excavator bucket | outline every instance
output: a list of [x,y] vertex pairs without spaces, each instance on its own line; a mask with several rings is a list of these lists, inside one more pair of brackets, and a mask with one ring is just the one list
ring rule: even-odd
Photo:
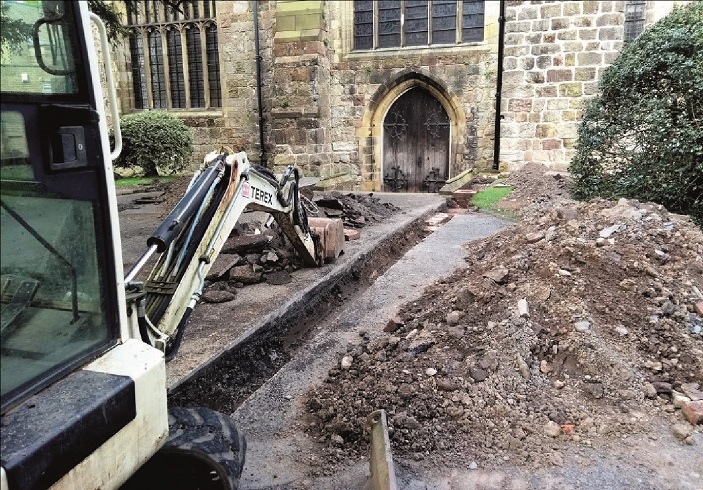
[[345,241],[343,223],[341,219],[335,218],[330,218],[308,217],[308,225],[313,232],[317,233],[321,241],[322,256],[325,262],[331,262],[336,260],[343,251]]

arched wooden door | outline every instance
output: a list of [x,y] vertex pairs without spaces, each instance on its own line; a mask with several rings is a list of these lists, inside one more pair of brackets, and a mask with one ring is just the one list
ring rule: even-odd
[[450,124],[448,114],[438,100],[429,92],[421,88],[413,88],[402,95],[392,104],[384,120],[383,153],[383,166],[384,190],[404,192],[437,192],[448,178],[449,160],[449,144]]

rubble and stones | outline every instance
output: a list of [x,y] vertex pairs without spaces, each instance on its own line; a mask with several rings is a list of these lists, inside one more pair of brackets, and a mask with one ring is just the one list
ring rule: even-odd
[[[700,431],[701,402],[694,399],[703,384],[703,322],[694,309],[703,283],[703,233],[685,217],[672,214],[659,205],[627,200],[576,202],[566,198],[568,178],[546,180],[528,165],[524,174],[517,172],[509,178],[521,200],[512,202],[524,215],[523,222],[468,247],[467,267],[433,284],[420,298],[400,309],[392,334],[379,332],[380,337],[362,336],[346,349],[355,362],[352,370],[330,369],[326,381],[309,393],[306,404],[308,432],[319,441],[329,440],[330,434],[340,434],[345,440],[339,451],[326,451],[331,462],[357,458],[369,450],[363,430],[365,417],[375,409],[386,409],[394,455],[401,459],[433,461],[442,466],[463,466],[475,460],[480,466],[505,459],[535,467],[564,464],[558,449],[570,444],[605,445],[611,439],[648,431],[656,418],[664,418],[673,426],[689,421],[691,430],[674,429],[686,443],[696,443],[690,432]],[[516,314],[516,306],[523,298],[529,306],[529,316]],[[600,235],[605,229],[613,230],[606,239]]]

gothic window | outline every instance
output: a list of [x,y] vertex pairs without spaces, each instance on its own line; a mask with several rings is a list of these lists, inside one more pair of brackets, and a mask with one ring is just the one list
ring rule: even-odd
[[354,0],[354,50],[368,50],[378,48],[394,48],[408,46],[448,45],[460,43],[484,41],[484,0]]
[[134,91],[134,108],[139,109],[203,109],[221,106],[221,93],[215,0],[186,0],[180,3],[178,9],[174,9],[157,0],[145,0],[137,2],[128,2],[127,18],[130,31],[129,42],[132,80]]
[[624,41],[630,41],[636,39],[641,33],[644,27],[645,19],[645,15],[646,1],[642,0],[631,0],[626,2],[625,9],[624,37]]

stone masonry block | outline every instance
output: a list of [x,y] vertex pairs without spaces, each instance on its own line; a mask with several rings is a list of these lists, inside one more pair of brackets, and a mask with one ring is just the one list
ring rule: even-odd
[[555,17],[558,17],[562,15],[562,7],[561,2],[556,2],[549,4],[543,5],[540,10],[541,18],[543,19],[547,19]]
[[508,110],[515,112],[528,112],[532,110],[532,99],[510,99],[508,105]]
[[529,21],[515,21],[513,22],[507,22],[505,26],[505,33],[522,32],[529,32],[533,24]]
[[323,258],[327,261],[333,261],[337,259],[344,249],[344,229],[342,219],[319,218],[309,217],[308,222],[311,229],[319,234],[322,239],[323,247]]
[[569,28],[569,27],[571,23],[569,18],[563,17],[561,18],[555,18],[551,19],[551,29],[554,30],[560,30]]
[[607,14],[603,14],[597,17],[596,22],[597,27],[611,26],[616,26],[624,24],[624,15],[621,13],[609,13]]
[[521,21],[524,20],[530,20],[537,19],[539,15],[538,7],[525,7],[517,13],[517,19]]
[[530,33],[525,35],[525,37],[526,43],[530,45],[537,44],[541,43],[542,39],[542,34],[540,33]]
[[587,1],[583,2],[579,2],[579,3],[583,3],[583,7],[582,5],[584,15],[585,14],[594,14],[598,12],[599,5],[599,1]]
[[579,81],[590,81],[595,80],[596,76],[596,67],[587,67],[585,68],[575,68],[575,75],[574,80]]
[[578,34],[576,30],[567,30],[569,31],[564,31],[557,33],[557,39],[560,40],[575,40]]
[[577,54],[577,62],[578,66],[596,66],[602,64],[602,53],[594,52],[583,52]]
[[549,123],[545,123],[536,125],[536,131],[535,136],[542,139],[547,138],[553,138],[557,136],[557,130],[555,124]]
[[582,94],[582,87],[581,83],[564,83],[559,85],[559,97],[580,97]]
[[552,54],[560,52],[561,48],[558,44],[550,43],[552,44],[544,44],[532,46],[531,50],[531,54],[537,56],[537,55]]
[[624,29],[621,25],[616,27],[606,27],[600,29],[598,35],[598,39],[602,41],[607,40],[618,40],[623,39]]
[[545,69],[551,66],[552,62],[552,60],[551,56],[544,55],[542,56],[538,56],[536,60],[536,64],[537,68],[541,69]]
[[598,34],[598,29],[579,29],[578,31],[579,39],[584,40],[591,40],[596,39],[596,38]]
[[573,16],[581,14],[582,8],[582,3],[585,2],[577,1],[572,1],[563,3],[562,7],[563,11],[563,15],[567,17]]
[[296,24],[295,20],[296,16],[289,13],[283,14],[276,14],[276,30],[280,32],[285,31],[292,31],[296,30]]
[[547,82],[556,82],[573,81],[573,76],[572,69],[552,69],[547,71]]
[[580,16],[573,19],[572,20],[573,25],[579,28],[586,28],[593,27],[595,20],[595,16]]
[[530,56],[522,59],[521,58],[520,67],[524,70],[530,70],[534,68],[535,62],[535,58]]
[[543,20],[538,20],[532,21],[531,30],[537,32],[541,32],[548,31],[550,27],[550,23],[548,18]]
[[541,141],[541,145],[543,150],[552,150],[561,149],[562,147],[562,143],[560,139],[546,139]]

